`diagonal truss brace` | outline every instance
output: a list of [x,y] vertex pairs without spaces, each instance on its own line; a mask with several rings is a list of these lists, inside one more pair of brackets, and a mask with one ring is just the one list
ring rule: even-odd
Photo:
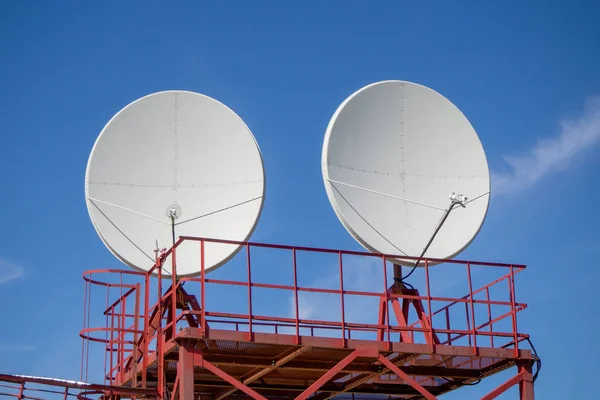
[[353,351],[332,368],[320,378],[316,381],[297,397],[296,400],[305,400],[313,394],[343,369],[358,357],[371,357],[376,358],[379,352],[375,349],[367,348],[361,348]]
[[[213,364],[205,360],[203,356],[198,353],[194,353],[193,362],[194,366],[199,366],[208,370],[217,376],[235,387],[254,399],[261,400],[267,400],[266,398],[246,385],[236,379],[230,375],[220,369]],[[191,398],[193,399],[193,390]],[[187,400],[187,397],[183,397],[183,398]]]
[[480,399],[482,400],[493,400],[512,387],[517,384],[519,385],[520,399],[525,400],[534,400],[532,369],[530,362],[527,366],[523,364],[519,365],[519,371],[516,375],[509,379],[501,385]]
[[[358,376],[346,382],[344,389],[338,392],[333,393],[325,394],[321,397],[318,397],[318,400],[327,400],[333,398],[341,394],[349,391],[361,385],[382,375],[390,372],[390,368],[383,368],[380,372],[376,372]],[[416,353],[405,357],[400,357],[393,361],[394,364],[397,365],[408,362],[417,357]]]
[[428,400],[437,400],[437,398],[428,391],[415,380],[382,355],[380,353],[378,360],[384,365],[410,385],[420,393]]
[[[271,366],[264,368],[260,368],[256,371],[253,371],[249,376],[245,377],[241,380],[241,384],[247,385],[261,378],[276,369],[311,349],[309,346],[299,348],[290,350],[289,350],[279,355]],[[221,400],[226,398],[237,391],[238,389],[234,387],[234,388],[226,390],[220,393],[215,395],[215,400]]]

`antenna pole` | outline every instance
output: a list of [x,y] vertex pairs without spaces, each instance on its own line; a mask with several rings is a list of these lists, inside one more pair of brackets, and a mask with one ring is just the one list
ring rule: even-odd
[[[172,244],[173,252],[176,242],[175,221],[181,214],[181,208],[175,204],[173,204],[167,208],[167,214],[171,222]],[[176,276],[175,264],[171,272],[173,279],[173,288],[175,288],[175,285],[178,280]]]
[[403,280],[402,275],[402,265],[398,264],[393,264],[393,270],[394,276],[393,274],[394,283],[394,287],[397,289],[403,289],[404,287],[402,280]]
[[451,204],[449,208],[445,211],[443,216],[421,254],[409,273],[405,276],[400,278],[401,282],[405,284],[404,280],[410,276],[414,272],[418,266],[421,260],[431,245],[433,241],[446,221],[449,215],[454,208],[458,205],[464,208],[466,207],[467,198],[461,195],[457,195],[454,193],[450,194]]
[[175,219],[173,215],[171,215],[170,220],[171,218],[172,241],[172,245],[174,246],[176,242],[175,225]]

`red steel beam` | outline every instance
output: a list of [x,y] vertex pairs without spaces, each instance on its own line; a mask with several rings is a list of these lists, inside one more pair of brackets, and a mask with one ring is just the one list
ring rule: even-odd
[[[245,393],[252,398],[258,400],[268,400],[261,395],[257,392],[245,385],[230,375],[226,373],[211,363],[205,360],[204,359],[201,354],[195,353],[194,356],[194,364],[207,369],[208,370],[219,377]],[[183,399],[188,400],[188,398],[182,397]]]
[[[252,374],[248,377],[242,379],[242,384],[247,385],[259,379],[290,361],[311,349],[310,347],[306,346],[295,350],[290,353],[289,351],[278,356],[278,360],[272,365],[265,368],[262,368],[258,371]],[[214,396],[216,400],[220,400],[224,399],[237,391],[237,387],[223,392]]]
[[[318,399],[321,400],[327,400],[335,397],[341,394],[349,391],[357,387],[362,385],[370,380],[375,379],[379,377],[384,374],[386,374],[391,370],[388,368],[384,368],[380,370],[381,371],[368,373],[361,376],[360,375],[350,380],[345,382],[344,389],[340,391],[324,395]],[[407,355],[409,356],[400,357],[393,361],[396,364],[401,363],[405,363],[417,357],[417,355]]]
[[[349,364],[355,360],[359,356],[368,356],[369,349],[357,349],[352,352],[338,363],[320,378],[316,381],[297,397],[296,396],[296,400],[305,400],[314,393]],[[374,350],[376,354],[378,350]],[[368,353],[364,355],[364,353]]]
[[[521,372],[509,379],[501,385],[487,394],[480,399],[482,400],[493,400],[516,384],[521,382],[523,379],[523,375]],[[526,399],[529,400],[531,399]]]
[[176,399],[178,398],[179,382],[180,378],[179,376],[179,372],[178,372],[175,379],[173,387],[173,390],[171,394],[171,399]]
[[406,382],[420,393],[428,400],[436,400],[438,399],[428,391],[415,380],[401,370],[394,364],[382,355],[380,354],[378,360],[383,364]]
[[234,386],[254,399],[259,400],[267,400],[267,398],[263,396],[259,393],[251,389],[236,379],[232,376],[221,370],[212,364],[205,360],[200,355],[201,366],[205,368],[220,378]]

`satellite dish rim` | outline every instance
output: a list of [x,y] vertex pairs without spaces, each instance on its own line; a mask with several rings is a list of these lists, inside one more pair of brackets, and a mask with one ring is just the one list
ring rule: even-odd
[[[103,135],[112,122],[116,119],[127,109],[135,104],[153,96],[170,93],[185,93],[202,97],[223,107],[233,115],[235,116],[252,139],[257,149],[261,167],[262,183],[262,192],[260,196],[260,206],[257,212],[255,220],[244,239],[239,242],[247,242],[256,229],[262,215],[266,198],[266,185],[267,185],[263,154],[256,138],[244,120],[232,109],[221,101],[207,95],[189,90],[164,90],[156,92],[150,93],[128,103],[117,111],[104,126],[96,138],[88,157],[84,179],[84,191],[86,207],[94,229],[104,245],[112,254],[117,259],[129,267],[137,271],[147,273],[151,267],[146,269],[134,265],[116,252],[99,230],[97,221],[92,210],[92,201],[89,195],[89,177],[91,162],[95,151]],[[229,256],[207,269],[205,273],[209,273],[218,269],[228,262],[239,253],[244,246],[240,244]],[[199,264],[197,272],[186,274],[182,274],[177,271],[176,276],[182,278],[195,277],[201,275],[201,267]],[[163,278],[172,278],[170,266],[163,266]],[[156,270],[151,275],[157,276]]]
[[[452,259],[467,249],[479,234],[487,217],[491,196],[491,174],[489,174],[489,166],[486,153],[480,138],[470,121],[467,117],[457,105],[442,94],[435,90],[427,86],[410,81],[389,79],[370,83],[356,90],[344,99],[336,109],[328,123],[323,141],[321,160],[322,177],[327,196],[331,206],[338,219],[354,240],[369,251],[376,254],[385,254],[375,248],[360,237],[343,215],[335,199],[331,181],[329,179],[329,172],[327,168],[327,158],[332,130],[340,114],[350,101],[362,93],[375,86],[391,83],[410,84],[427,90],[439,96],[461,113],[474,133],[478,145],[483,155],[484,160],[488,170],[488,179],[487,192],[479,197],[488,197],[483,217],[479,225],[470,239],[459,249],[443,259]],[[403,263],[401,259],[402,255],[398,255],[399,258],[395,260],[387,259],[395,263],[409,267],[413,265]],[[443,264],[443,262],[428,262],[427,265],[431,266]],[[419,267],[425,267],[425,263],[420,263]],[[422,257],[427,260],[427,253]]]

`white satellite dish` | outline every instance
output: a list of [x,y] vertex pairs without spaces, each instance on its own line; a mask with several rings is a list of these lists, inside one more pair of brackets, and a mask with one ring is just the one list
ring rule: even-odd
[[[482,145],[475,131],[461,111],[442,95],[424,86],[404,81],[383,81],[366,86],[351,95],[337,109],[328,126],[324,141],[322,157],[322,170],[326,191],[333,208],[342,223],[354,238],[368,250],[379,253],[418,257],[425,252],[426,257],[442,259],[452,258],[466,248],[478,233],[486,216],[490,194],[490,183],[488,165]],[[401,264],[410,265],[415,262],[397,261]],[[445,222],[435,235],[445,217]]]
[[[228,107],[210,97],[187,91],[167,91],[148,95],[126,106],[110,120],[100,134],[93,148],[88,163],[85,182],[86,201],[93,225],[104,243],[116,257],[129,266],[142,270],[149,270],[154,262],[156,246],[169,249],[173,243],[172,222],[177,236],[195,236],[242,241],[246,241],[254,230],[262,210],[265,191],[265,179],[261,153],[252,133],[242,120]],[[200,273],[200,244],[196,242],[184,242],[177,250],[177,276],[195,275]],[[205,271],[215,269],[233,257],[240,247],[206,242],[205,247]],[[170,265],[166,265],[164,271],[170,273]]]

